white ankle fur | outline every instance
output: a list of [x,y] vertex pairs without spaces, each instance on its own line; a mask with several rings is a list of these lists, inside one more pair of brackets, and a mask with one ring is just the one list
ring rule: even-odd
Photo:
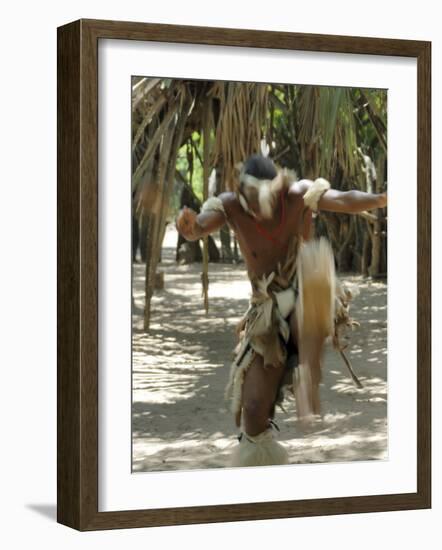
[[254,437],[244,433],[239,445],[235,450],[231,458],[230,466],[253,466],[280,465],[289,463],[287,449],[275,440],[271,427]]

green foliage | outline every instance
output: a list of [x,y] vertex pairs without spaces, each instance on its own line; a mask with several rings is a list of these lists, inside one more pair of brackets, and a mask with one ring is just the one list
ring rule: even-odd
[[[197,197],[202,201],[203,197],[203,167],[201,163],[202,153],[202,141],[198,132],[193,132],[191,139],[191,156],[190,163],[188,152],[189,148],[189,144],[187,143],[180,148],[177,160],[176,168],[184,179],[188,181]],[[196,148],[198,152],[195,151]]]
[[370,156],[375,164],[380,156],[386,154],[387,90],[362,90],[355,88],[288,85],[273,85],[271,89],[269,107],[272,126],[268,131],[275,143],[272,156],[278,158],[281,165],[287,166],[295,169],[300,177],[314,178],[322,176],[332,179],[339,173],[338,187],[347,180],[354,182],[363,179],[360,151]]

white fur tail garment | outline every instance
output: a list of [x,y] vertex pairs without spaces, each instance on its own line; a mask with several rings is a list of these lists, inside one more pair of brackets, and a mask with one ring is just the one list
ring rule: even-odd
[[298,273],[299,295],[297,307],[298,325],[301,334],[308,335],[312,333],[320,333],[325,337],[333,333],[335,310],[335,292],[336,288],[334,258],[332,249],[326,238],[322,237],[318,240],[310,241],[301,246],[299,252],[297,269]]
[[307,418],[320,413],[319,384],[321,380],[321,358],[323,342],[326,338],[334,333],[335,301],[335,288],[336,290],[334,259],[331,247],[327,240],[321,236],[321,239],[304,244],[300,249],[298,257],[298,272],[299,294],[296,309],[298,332],[299,366],[294,373],[294,390],[298,416],[302,418]]

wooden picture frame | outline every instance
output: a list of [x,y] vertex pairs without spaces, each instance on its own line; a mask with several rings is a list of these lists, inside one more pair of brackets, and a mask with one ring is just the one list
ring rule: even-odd
[[[429,42],[386,39],[197,27],[94,20],[80,20],[58,28],[58,313],[58,393],[57,516],[60,523],[83,531],[90,530],[262,519],[429,508],[431,504],[431,381],[430,362],[431,330],[431,282],[430,278],[431,222],[431,46]],[[98,512],[98,193],[98,43],[99,39],[114,39],[244,47],[409,57],[416,58],[418,75],[418,115],[417,172],[419,193],[416,198],[418,218],[417,255],[418,285],[417,351],[418,361],[417,392],[417,493],[412,493],[207,506]]]

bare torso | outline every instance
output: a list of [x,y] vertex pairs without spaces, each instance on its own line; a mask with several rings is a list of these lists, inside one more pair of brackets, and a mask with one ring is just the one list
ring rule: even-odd
[[266,275],[274,271],[278,263],[285,259],[290,242],[294,235],[302,236],[308,238],[311,227],[311,213],[309,209],[303,216],[304,208],[302,195],[294,183],[291,189],[278,199],[273,218],[269,220],[257,222],[251,215],[245,212],[234,193],[224,193],[222,197],[229,224],[235,233],[243,256],[245,260],[248,271],[258,276]]

